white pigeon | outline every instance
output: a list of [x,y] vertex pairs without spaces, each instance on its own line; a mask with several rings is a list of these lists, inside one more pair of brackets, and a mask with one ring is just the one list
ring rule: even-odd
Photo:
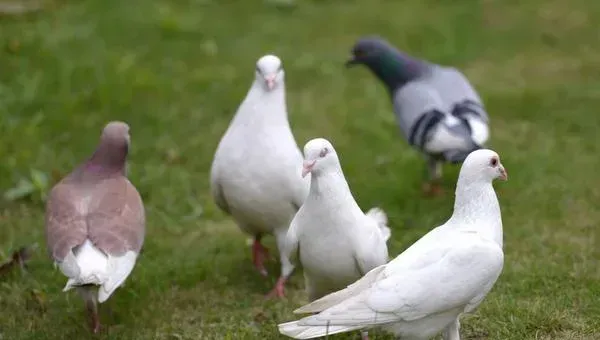
[[268,256],[268,251],[261,243],[261,239],[264,234],[274,234],[280,254],[281,274],[276,285],[269,295],[284,296],[285,282],[294,270],[294,266],[282,252],[288,227],[295,214],[301,206],[308,193],[310,180],[301,178],[302,155],[292,133],[288,120],[285,97],[284,71],[280,59],[273,55],[265,55],[258,60],[255,73],[255,79],[246,97],[240,106],[217,148],[212,165],[210,178],[212,195],[219,208],[234,218],[240,229],[254,237],[252,251],[254,264],[261,274],[268,275],[263,262]]
[[388,262],[388,252],[386,242],[392,233],[387,225],[387,216],[380,208],[372,208],[365,215],[356,202],[345,178],[335,149],[327,139],[317,138],[306,143],[304,150],[303,177],[311,173],[311,183],[309,193],[303,205],[294,218],[287,233],[287,249],[289,258],[293,260],[298,256],[304,269],[305,283],[309,301],[313,301],[328,294],[344,288],[361,277],[372,269]]
[[316,138],[305,144],[304,151],[303,176],[311,173],[311,181],[309,193],[303,205],[293,219],[287,234],[287,250],[292,261],[298,256],[303,268],[309,300],[313,301],[335,291],[344,288],[377,266],[388,263],[388,252],[386,242],[390,235],[390,230],[387,226],[387,217],[381,209],[373,208],[366,214],[360,209],[351,192],[342,170],[336,151],[330,142],[322,138]]
[[434,229],[389,263],[373,269],[362,278],[345,289],[326,296],[295,311],[301,313],[320,313],[296,321],[280,324],[278,329],[282,334],[298,339],[306,339],[377,326],[393,333],[404,340],[426,340],[442,332],[444,340],[459,340],[459,318],[462,313],[474,311],[494,285],[503,268],[502,222],[500,208],[492,183],[495,178],[506,180],[507,174],[500,161],[498,154],[491,150],[481,149],[469,154],[462,166],[457,183],[454,211],[451,217],[445,224]]

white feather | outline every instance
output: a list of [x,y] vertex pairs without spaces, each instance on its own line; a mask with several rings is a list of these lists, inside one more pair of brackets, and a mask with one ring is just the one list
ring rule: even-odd
[[374,269],[356,282],[345,289],[326,296],[296,311],[321,313],[292,322],[281,324],[279,329],[282,334],[299,339],[304,339],[364,328],[379,326],[399,336],[414,339],[428,339],[442,331],[446,333],[446,340],[454,340],[458,331],[460,314],[473,311],[483,300],[493,286],[502,270],[504,258],[502,248],[502,225],[499,206],[491,181],[499,175],[500,164],[495,168],[490,165],[491,157],[499,157],[492,150],[478,150],[470,154],[463,164],[457,185],[455,205],[453,215],[445,224],[434,229],[389,263]]
[[360,326],[317,326],[307,327],[299,326],[297,320],[292,322],[283,323],[278,325],[279,331],[282,334],[286,335],[295,339],[308,339],[320,337],[330,335],[357,330],[363,328]]
[[[343,288],[355,281],[368,271],[388,261],[388,252],[386,242],[391,233],[387,225],[387,217],[381,208],[373,208],[366,214],[360,209],[351,192],[342,170],[336,151],[329,141],[320,137],[306,143],[304,148],[305,162],[313,164],[310,191],[303,205],[295,216],[287,233],[287,249],[292,252],[300,250],[298,256],[303,267],[308,296],[311,301]],[[323,150],[329,150],[323,155]],[[295,254],[289,256],[294,259]]]
[[[284,246],[286,233],[294,215],[302,204],[308,192],[309,178],[301,178],[302,156],[294,138],[288,119],[285,96],[284,71],[278,58],[274,56],[263,56],[257,63],[255,80],[218,145],[212,165],[210,179],[213,198],[219,207],[232,216],[243,231],[253,236],[264,234],[274,234],[280,253],[282,276],[289,276],[294,268],[290,261],[281,253]],[[269,91],[265,82],[270,77],[274,78],[274,87]]]
[[450,150],[468,150],[469,146],[467,144],[465,139],[461,137],[454,134],[450,133],[444,124],[438,124],[430,138],[424,145],[424,150],[429,153],[433,154],[446,152]]
[[118,287],[122,286],[127,277],[129,276],[135,265],[138,254],[132,251],[130,251],[119,257],[109,256],[108,267],[108,279],[101,286],[98,293],[98,301],[101,303],[107,300]]
[[489,125],[480,118],[473,115],[469,115],[471,116],[467,116],[467,120],[471,128],[471,136],[473,141],[479,145],[484,145],[487,141],[489,137]]
[[387,216],[381,208],[375,207],[366,212],[365,216],[372,218],[376,222],[379,227],[380,232],[381,232],[384,239],[387,242],[391,236],[391,229],[387,226],[388,220]]
[[133,269],[137,258],[137,253],[130,251],[119,257],[112,256],[108,256],[94,246],[90,240],[86,238],[86,241],[78,248],[76,256],[72,250],[58,266],[62,272],[68,279],[63,291],[67,291],[77,286],[86,285],[90,284],[99,286],[98,293],[98,301],[101,303],[107,300],[118,287],[122,285]]
[[67,291],[76,286],[88,284],[101,285],[108,279],[108,257],[94,246],[91,241],[87,239],[79,248],[76,255],[71,251],[59,265],[61,270],[69,279],[63,291]]

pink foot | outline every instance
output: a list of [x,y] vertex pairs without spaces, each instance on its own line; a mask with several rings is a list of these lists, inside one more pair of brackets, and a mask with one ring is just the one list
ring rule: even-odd
[[267,276],[267,271],[263,263],[270,257],[268,249],[260,243],[260,238],[255,238],[254,242],[252,246],[252,253],[253,261],[254,265],[261,275]]
[[271,298],[275,297],[280,298],[284,298],[285,296],[285,284],[287,280],[285,277],[280,277],[277,281],[276,285],[275,286],[266,296],[266,298]]
[[361,332],[362,340],[369,340],[368,332],[367,331],[363,331]]

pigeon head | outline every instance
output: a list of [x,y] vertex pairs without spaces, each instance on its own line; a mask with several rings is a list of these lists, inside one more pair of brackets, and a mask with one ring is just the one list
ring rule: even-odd
[[101,143],[107,143],[117,145],[127,145],[130,143],[129,128],[128,124],[118,121],[114,121],[108,123],[103,130],[101,137]]
[[270,91],[277,87],[282,81],[284,77],[284,73],[281,60],[277,56],[273,55],[265,55],[258,60],[256,66],[256,81],[262,85],[268,91]]
[[302,177],[304,177],[310,172],[313,176],[324,172],[330,169],[335,169],[339,168],[339,160],[336,152],[331,143],[327,140],[323,138],[317,138],[311,140],[304,145],[304,160],[303,164]]
[[491,183],[495,179],[507,180],[508,177],[507,172],[503,166],[497,153],[488,149],[480,149],[470,153],[464,161],[459,174],[459,181],[478,182],[487,182]]
[[364,64],[366,65],[378,63],[387,55],[394,54],[395,50],[388,42],[377,36],[368,37],[362,38],[356,42],[351,51],[352,56],[345,64],[349,67],[358,64]]
[[388,42],[380,37],[376,36],[368,36],[360,39],[356,42],[351,51],[351,58],[346,62],[346,66],[349,67],[360,64],[367,66],[371,71],[385,83],[390,91],[392,91],[409,81],[414,79],[422,74],[426,68],[426,64],[399,51]]
[[99,145],[91,158],[88,162],[88,169],[102,170],[107,171],[125,171],[125,164],[128,152],[130,142],[129,127],[127,123],[116,121],[108,123],[104,128],[101,135]]

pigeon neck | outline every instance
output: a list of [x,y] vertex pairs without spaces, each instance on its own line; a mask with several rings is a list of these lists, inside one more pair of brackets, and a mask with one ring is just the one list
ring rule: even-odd
[[128,147],[125,143],[118,146],[114,145],[108,145],[111,143],[101,143],[90,159],[85,164],[84,168],[86,171],[103,174],[109,174],[120,173],[125,175],[125,169]]
[[389,51],[380,56],[378,60],[368,64],[369,67],[386,86],[391,93],[404,85],[408,82],[413,80],[421,75],[425,69],[425,64],[422,62],[396,51]]
[[502,228],[501,213],[498,200],[494,189],[491,183],[473,182],[465,183],[459,178],[455,195],[454,211],[450,221],[454,221],[458,225],[471,227],[480,232],[486,233],[502,247]]
[[[257,122],[262,119],[266,120],[271,124],[279,122],[283,122],[287,124],[288,120],[286,108],[285,87],[283,80],[280,81],[275,88],[269,91],[264,86],[259,80],[255,80],[246,98],[244,105],[250,105],[253,109],[247,111],[245,110],[241,112],[253,112],[246,118],[244,120],[249,119],[253,122]],[[259,108],[261,112],[254,112]]]
[[285,84],[283,79],[280,79],[273,89],[270,90],[266,89],[263,81],[259,79],[255,79],[254,83],[252,84],[251,91],[257,93],[259,97],[265,98],[269,98],[273,100],[285,100]]
[[311,200],[318,201],[320,205],[325,205],[329,202],[335,202],[338,204],[342,204],[345,202],[345,198],[353,200],[351,192],[340,167],[339,169],[331,170],[325,173],[315,173],[311,174],[309,197]]

